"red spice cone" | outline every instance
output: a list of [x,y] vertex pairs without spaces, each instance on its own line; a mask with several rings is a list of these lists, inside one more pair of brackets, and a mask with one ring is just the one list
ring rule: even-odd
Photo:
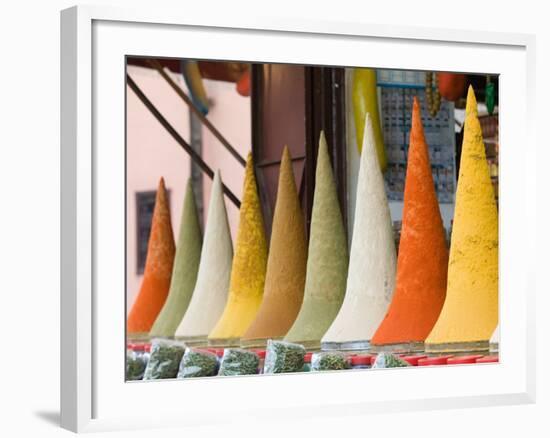
[[175,245],[164,180],[161,178],[158,187],[153,215],[144,274],[140,291],[135,300],[127,319],[127,329],[128,335],[136,335],[147,334],[151,328],[163,306],[169,291],[175,251]]
[[393,298],[387,313],[371,341],[372,345],[402,344],[421,343],[426,339],[437,320],[445,299],[448,261],[448,251],[432,175],[428,150],[422,126],[420,109],[417,99],[414,98],[405,188],[402,227],[397,266],[396,286]]

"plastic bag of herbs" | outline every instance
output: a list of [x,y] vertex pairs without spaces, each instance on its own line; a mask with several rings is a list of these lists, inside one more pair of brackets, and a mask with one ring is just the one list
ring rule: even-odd
[[185,351],[185,344],[182,342],[172,340],[160,339],[153,339],[152,341],[150,355],[145,371],[143,380],[150,380],[174,378],[177,376],[180,363]]
[[254,352],[236,348],[226,348],[222,357],[218,375],[221,376],[249,375],[258,373],[259,361],[259,356]]
[[302,371],[306,350],[302,345],[283,341],[277,341],[269,339],[267,343],[266,356],[264,366],[264,374],[285,373],[298,372]]
[[139,380],[143,379],[144,374],[148,359],[148,357],[140,350],[136,351],[132,348],[128,348],[126,354],[126,380],[130,381]]
[[195,348],[187,348],[184,354],[179,367],[177,378],[205,377],[214,376],[217,374],[218,368],[218,359],[215,353],[203,349]]
[[387,352],[382,352],[377,355],[375,360],[371,368],[386,368],[407,367],[411,365],[406,361],[391,353]]
[[311,362],[311,371],[320,371],[341,370],[350,369],[350,364],[344,353],[338,352],[317,352],[312,355]]

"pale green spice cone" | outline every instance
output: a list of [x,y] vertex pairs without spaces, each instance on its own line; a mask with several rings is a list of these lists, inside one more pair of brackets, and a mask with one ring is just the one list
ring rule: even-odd
[[331,167],[325,135],[321,132],[319,146],[309,245],[304,300],[298,316],[292,327],[285,337],[286,341],[295,342],[311,347],[318,347],[322,337],[328,329],[339,311],[344,298],[348,268],[348,251],[346,234],[338,199],[336,187]]
[[169,294],[163,307],[150,331],[150,337],[173,337],[189,305],[196,282],[202,245],[202,239],[197,209],[190,179],[188,181],[183,204],[178,241],[177,243]]

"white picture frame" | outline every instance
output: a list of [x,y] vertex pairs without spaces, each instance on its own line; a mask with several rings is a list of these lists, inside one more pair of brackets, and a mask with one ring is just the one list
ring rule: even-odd
[[[533,133],[535,38],[531,35],[374,25],[359,22],[327,22],[250,16],[228,20],[206,8],[203,14],[187,10],[165,11],[153,7],[143,10],[80,6],[61,11],[61,236],[61,426],[76,432],[221,423],[246,419],[267,420],[282,416],[306,418],[411,410],[530,403],[535,399],[534,277],[535,212],[525,206],[536,204],[536,168],[525,166],[527,155],[535,156],[536,146]],[[275,62],[478,72],[500,74],[500,260],[500,363],[484,365],[270,376],[131,383],[124,383],[124,257],[124,166],[124,55],[161,56]]]

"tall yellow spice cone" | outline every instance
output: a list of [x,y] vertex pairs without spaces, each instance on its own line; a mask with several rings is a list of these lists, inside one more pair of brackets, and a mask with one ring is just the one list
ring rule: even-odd
[[425,342],[426,350],[431,352],[448,351],[471,351],[488,349],[489,340],[497,325],[498,319],[498,214],[485,153],[480,124],[477,115],[477,103],[471,86],[468,91],[465,126],[459,177],[457,189],[454,221],[450,252],[446,301],[437,322]]
[[240,209],[240,217],[232,268],[228,300],[224,312],[209,336],[209,344],[217,346],[227,346],[238,345],[242,336],[254,319],[262,301],[265,279],[267,259],[267,245],[263,219],[254,172],[252,154],[249,153],[246,166],[242,201]]
[[280,170],[276,204],[274,213],[263,300],[256,317],[245,333],[241,341],[242,346],[264,346],[269,338],[276,339],[284,337],[294,322],[300,309],[303,299],[306,270],[307,250],[303,216],[299,201],[289,151],[285,146],[281,163]]

